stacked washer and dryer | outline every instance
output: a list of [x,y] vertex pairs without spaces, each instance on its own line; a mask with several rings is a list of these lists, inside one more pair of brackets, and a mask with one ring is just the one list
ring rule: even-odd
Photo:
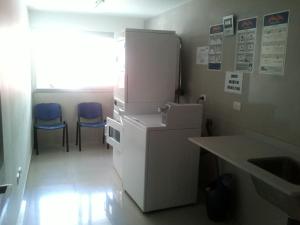
[[172,103],[175,98],[175,91],[178,85],[180,41],[175,32],[171,31],[144,30],[138,29],[126,29],[118,42],[118,81],[114,89],[114,111],[113,118],[107,118],[107,125],[105,130],[107,142],[113,147],[113,160],[114,166],[122,181],[125,190],[140,208],[144,212],[195,203],[197,199],[198,170],[199,158],[199,150],[187,141],[188,137],[201,135],[202,111],[202,104],[178,104]]

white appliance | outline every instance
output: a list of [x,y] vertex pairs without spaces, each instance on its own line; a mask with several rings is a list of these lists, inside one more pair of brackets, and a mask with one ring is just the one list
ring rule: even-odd
[[175,97],[175,92],[178,82],[179,55],[180,45],[179,39],[176,35],[174,31],[163,31],[135,29],[126,29],[124,33],[118,39],[118,47],[117,68],[118,80],[114,90],[114,114],[113,118],[107,118],[106,136],[107,142],[113,146],[113,152],[114,166],[122,179],[122,153],[123,149],[122,144],[123,136],[122,138],[123,131],[122,124],[123,116],[129,114],[152,113],[157,112],[157,108],[169,101],[174,101]]
[[178,82],[179,58],[180,43],[178,38],[174,31],[143,30],[141,29],[126,29],[123,35],[119,39],[117,59],[118,65],[118,82],[114,89],[114,98],[118,101],[124,103],[124,109],[128,114],[135,113],[145,113],[156,112],[158,105],[164,104],[168,101],[174,101],[175,95],[175,90]]
[[201,136],[201,130],[203,109],[201,104],[181,104],[169,103],[163,110],[161,114],[128,115],[124,117],[124,126],[123,171],[123,185],[125,190],[137,204],[143,212],[147,212],[162,209],[195,203],[197,201],[198,181],[198,174],[200,151],[188,141],[188,137]]

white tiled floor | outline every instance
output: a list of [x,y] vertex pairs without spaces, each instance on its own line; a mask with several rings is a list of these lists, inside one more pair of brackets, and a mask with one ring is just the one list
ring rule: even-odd
[[24,202],[26,203],[26,208],[24,220],[24,225],[111,225],[148,225],[152,224],[159,225],[208,225],[215,224],[207,219],[204,205],[200,204],[161,211],[152,213],[144,214],[140,211],[130,198],[123,192],[121,182],[112,165],[112,150],[107,150],[102,146],[84,146],[81,153],[75,147],[71,148],[69,153],[64,152],[64,148],[57,148],[45,150],[41,149],[39,156],[33,155],[29,173]]

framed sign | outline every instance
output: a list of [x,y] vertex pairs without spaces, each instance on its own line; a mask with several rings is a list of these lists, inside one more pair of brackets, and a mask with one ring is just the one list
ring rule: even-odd
[[235,17],[234,15],[231,15],[223,17],[223,22],[224,32],[224,36],[231,36],[235,34]]

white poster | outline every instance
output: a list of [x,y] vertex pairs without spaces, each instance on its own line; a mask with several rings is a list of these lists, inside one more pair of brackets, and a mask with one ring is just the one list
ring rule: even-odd
[[207,46],[203,46],[201,47],[197,47],[196,56],[196,64],[205,65],[209,64],[208,63],[208,55],[209,47]]
[[288,33],[289,11],[285,11],[283,12],[271,14],[264,16],[264,19],[262,35],[261,53],[260,60],[260,73],[274,75],[284,75],[284,71],[286,54],[287,41]]
[[235,57],[235,70],[237,71],[241,71],[251,73],[253,73],[254,65],[255,54],[256,38],[257,22],[257,18],[249,18],[247,19],[239,20],[237,26],[236,50]]
[[209,37],[209,46],[208,65],[208,69],[211,70],[215,70],[219,71],[221,70],[222,62],[223,42],[223,25],[221,24],[218,25],[210,26]]
[[236,72],[226,72],[225,81],[224,91],[227,92],[231,93],[240,94],[242,93],[242,89],[243,73],[238,71]]
[[223,17],[223,20],[224,36],[230,36],[234,35],[235,27],[235,17],[234,15],[231,15]]

